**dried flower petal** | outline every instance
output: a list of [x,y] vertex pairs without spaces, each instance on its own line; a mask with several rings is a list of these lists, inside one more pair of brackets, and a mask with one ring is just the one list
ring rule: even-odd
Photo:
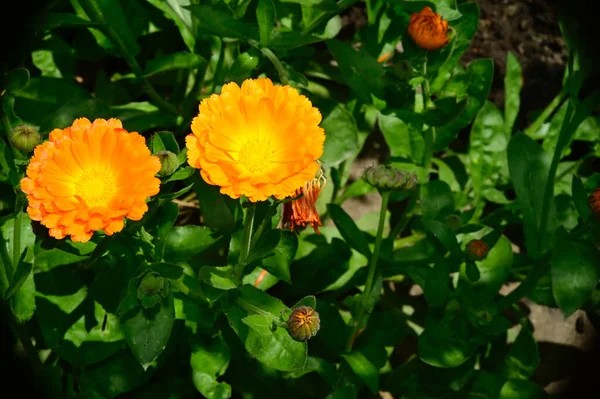
[[321,169],[315,178],[306,182],[303,187],[295,191],[295,197],[301,196],[291,201],[284,203],[283,209],[282,222],[284,228],[288,228],[293,231],[305,228],[309,223],[316,233],[320,234],[318,227],[321,226],[321,222],[320,217],[316,208],[316,202],[322,189],[326,183],[326,179]]

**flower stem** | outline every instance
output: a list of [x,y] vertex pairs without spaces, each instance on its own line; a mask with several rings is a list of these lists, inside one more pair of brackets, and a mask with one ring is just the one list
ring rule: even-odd
[[259,49],[265,57],[269,59],[276,69],[280,78],[281,83],[284,85],[289,85],[289,74],[279,59],[270,49],[264,47]]
[[17,337],[21,343],[30,362],[33,370],[36,376],[39,376],[43,369],[43,365],[41,361],[38,353],[35,347],[33,346],[31,338],[24,324],[17,319],[10,306],[4,300],[0,300],[0,304],[7,315],[10,323]]
[[361,297],[361,301],[359,305],[359,310],[356,318],[351,327],[349,336],[347,337],[346,350],[348,353],[352,348],[353,342],[358,331],[364,326],[366,317],[371,312],[374,305],[370,300],[373,292],[375,278],[378,258],[380,253],[384,226],[385,222],[385,214],[387,210],[389,200],[391,193],[390,191],[385,191],[381,194],[382,200],[380,211],[378,228],[374,247],[368,266],[368,273],[364,291]]
[[156,91],[152,85],[144,75],[143,71],[136,59],[130,52],[119,36],[104,19],[102,12],[95,0],[80,0],[83,7],[89,18],[102,25],[97,29],[102,29],[106,35],[117,48],[128,65],[139,80],[141,81],[143,89],[153,102],[160,108],[170,113],[177,114],[178,112],[175,106],[163,99]]
[[251,248],[252,234],[254,222],[255,210],[256,208],[254,204],[253,204],[247,208],[246,213],[244,219],[244,224],[243,237],[242,239],[240,253],[237,264],[234,268],[234,275],[240,278],[246,265],[246,260],[249,254]]

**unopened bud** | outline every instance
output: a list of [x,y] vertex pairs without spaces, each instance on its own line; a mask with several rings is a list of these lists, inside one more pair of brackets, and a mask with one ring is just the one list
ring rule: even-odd
[[158,157],[162,165],[160,170],[158,173],[162,177],[169,176],[175,172],[178,168],[179,164],[177,157],[174,153],[166,150],[162,150],[153,155]]
[[143,278],[139,287],[138,296],[158,294],[164,285],[164,281],[162,277],[157,273],[147,273]]
[[320,327],[320,320],[318,312],[311,307],[307,306],[299,306],[293,310],[287,322],[287,329],[292,338],[298,341],[306,341],[317,334]]
[[479,261],[484,259],[488,255],[489,249],[488,245],[484,241],[480,240],[472,240],[467,244],[466,249],[466,254],[469,259],[475,261]]
[[41,136],[39,133],[37,128],[33,126],[25,124],[23,124],[16,127],[12,130],[11,137],[11,141],[14,146],[19,150],[23,152],[31,152],[39,144],[41,140]]
[[417,176],[415,172],[402,171],[391,165],[382,165],[367,167],[364,172],[362,177],[366,182],[380,190],[384,191],[389,190],[411,190],[415,188],[417,184]]
[[463,226],[463,224],[461,218],[457,215],[451,215],[447,217],[446,216],[445,222],[446,220],[446,225],[455,232]]

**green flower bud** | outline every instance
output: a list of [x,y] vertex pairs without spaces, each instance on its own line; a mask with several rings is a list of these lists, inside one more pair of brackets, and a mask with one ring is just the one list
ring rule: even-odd
[[462,220],[461,220],[460,216],[456,215],[451,215],[447,217],[446,217],[445,221],[447,226],[449,227],[455,232],[461,227],[463,226]]
[[156,294],[154,295],[144,296],[142,299],[142,306],[146,309],[148,309],[158,304],[161,300],[161,296]]
[[159,294],[162,289],[163,289],[164,285],[164,281],[162,277],[157,273],[152,272],[145,275],[141,281],[140,288],[144,295],[150,295]]
[[489,251],[489,247],[484,241],[480,240],[471,240],[466,247],[466,255],[468,259],[475,261],[479,261],[485,259]]
[[166,150],[162,150],[153,155],[157,156],[159,158],[162,166],[160,171],[158,173],[159,175],[164,177],[169,176],[175,172],[178,168],[179,164],[177,157],[174,153]]
[[382,165],[367,167],[363,173],[363,179],[373,186],[382,191],[391,190],[411,190],[415,188],[417,184],[417,175],[413,172],[402,171],[390,165]]
[[317,334],[317,333],[320,328],[320,318],[318,312],[311,307],[307,306],[299,306],[293,310],[287,322],[287,328],[289,333],[294,340],[301,341],[306,341]]
[[23,152],[31,152],[39,144],[41,140],[41,136],[39,133],[37,128],[33,126],[25,124],[21,124],[13,129],[10,137],[11,141],[15,148]]

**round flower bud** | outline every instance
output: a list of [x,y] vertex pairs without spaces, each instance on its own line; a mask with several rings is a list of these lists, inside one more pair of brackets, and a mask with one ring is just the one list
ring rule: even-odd
[[293,310],[287,322],[287,329],[292,338],[298,341],[306,341],[317,334],[320,327],[320,320],[318,312],[311,307],[307,306],[299,306]]
[[143,278],[141,282],[140,287],[141,292],[145,295],[152,295],[157,294],[162,290],[164,283],[163,278],[157,273],[147,273]]
[[591,213],[599,217],[600,217],[600,186],[599,186],[590,194],[588,198],[588,202]]
[[398,60],[400,61],[394,63],[394,65],[393,70],[396,75],[397,76],[403,79],[409,79],[412,77],[413,73],[413,68],[412,63],[408,60]]
[[402,171],[390,165],[385,165],[372,166],[366,168],[362,176],[365,181],[371,185],[382,191],[391,190],[411,190],[415,188],[417,184],[417,173]]
[[409,20],[408,31],[409,34],[418,46],[426,50],[437,50],[445,46],[450,41],[447,35],[448,27],[448,22],[443,19],[440,15],[436,13],[429,7],[424,7],[422,11],[411,15]]
[[445,222],[446,220],[446,225],[449,227],[455,232],[463,226],[463,223],[459,215],[451,215],[447,217],[446,216]]
[[169,176],[175,172],[178,168],[179,164],[177,157],[174,153],[166,150],[162,150],[153,155],[158,157],[161,163],[161,168],[158,174],[164,177]]
[[479,261],[484,259],[488,255],[489,249],[488,245],[484,241],[480,240],[471,240],[466,247],[466,254],[469,259],[475,261]]
[[33,126],[25,124],[21,124],[13,129],[10,137],[11,141],[15,148],[23,152],[31,152],[39,144],[41,140],[41,136],[39,133],[37,128]]

